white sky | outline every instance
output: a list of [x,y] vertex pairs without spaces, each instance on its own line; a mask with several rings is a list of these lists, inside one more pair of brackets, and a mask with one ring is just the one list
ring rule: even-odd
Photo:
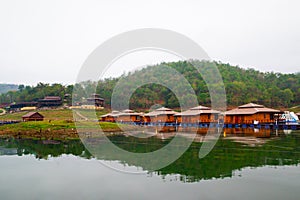
[[[83,62],[92,51],[103,42],[113,36],[129,30],[140,28],[158,28],[169,29],[184,34],[201,45],[212,59],[244,67],[250,67],[264,71],[270,71],[290,73],[300,71],[300,1],[296,0],[292,1],[284,0],[277,1],[249,0],[245,1],[239,0],[209,0],[205,1],[189,0],[182,1],[170,0],[150,0],[146,1],[138,0],[28,0],[0,0],[0,83],[17,83],[34,84],[38,82],[61,83],[74,83],[78,72]],[[144,56],[134,56],[121,62],[122,69],[111,70],[112,76],[124,72],[128,66],[157,63],[161,61],[177,60],[171,56],[151,54]]]

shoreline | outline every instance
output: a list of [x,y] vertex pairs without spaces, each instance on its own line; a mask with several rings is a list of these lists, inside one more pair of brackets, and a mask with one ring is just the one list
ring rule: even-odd
[[[96,130],[97,125],[100,125],[102,130],[106,134],[110,134],[115,133],[122,132],[122,129],[115,124],[111,123],[87,123],[86,126],[78,127],[75,126],[74,122],[56,121],[51,122],[51,123],[43,121],[44,122],[21,122],[16,124],[0,125],[0,138],[8,138],[12,137],[20,139],[26,139],[49,140],[80,140],[79,134],[77,129],[84,128],[84,130],[92,131]],[[131,129],[131,127],[128,128]]]

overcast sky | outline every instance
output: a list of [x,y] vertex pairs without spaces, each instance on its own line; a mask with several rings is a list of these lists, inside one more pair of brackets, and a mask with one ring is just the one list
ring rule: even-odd
[[[74,83],[79,70],[84,61],[91,52],[104,41],[122,32],[140,28],[161,28],[175,31],[187,36],[199,44],[213,60],[220,61],[247,68],[251,67],[263,71],[271,71],[288,73],[300,71],[300,1],[296,0],[292,1],[284,0],[277,1],[249,0],[245,1],[239,0],[209,0],[205,1],[193,0],[178,1],[174,0],[151,0],[146,1],[138,0],[42,0],[0,0],[0,62],[1,76],[0,83],[15,83],[34,84],[42,82]],[[124,71],[131,65],[151,64],[165,60],[176,60],[176,58],[166,55],[158,55],[152,52],[148,55],[138,57],[139,61],[134,60],[138,56],[133,56],[122,63],[123,69],[112,70],[111,74],[115,75]]]

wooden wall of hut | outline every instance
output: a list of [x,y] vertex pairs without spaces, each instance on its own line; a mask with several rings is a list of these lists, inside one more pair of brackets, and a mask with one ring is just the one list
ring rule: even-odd
[[117,121],[120,122],[140,122],[142,120],[140,116],[136,115],[120,115],[119,117],[118,115]]
[[257,121],[260,123],[274,123],[275,121],[273,116],[275,115],[271,113],[255,113],[257,114],[249,115],[226,115],[225,118],[225,123],[228,124],[253,124],[255,119]]
[[160,123],[158,122],[165,123],[172,123],[176,122],[176,120],[174,116],[172,115],[160,115],[153,117],[146,116],[144,117],[144,121],[147,122]]
[[177,117],[177,122],[180,123],[217,123],[218,121],[218,115],[210,114],[200,114],[202,115],[186,116],[177,116],[176,119]]
[[104,121],[109,122],[115,122],[116,120],[116,118],[112,116],[109,116],[105,117]]

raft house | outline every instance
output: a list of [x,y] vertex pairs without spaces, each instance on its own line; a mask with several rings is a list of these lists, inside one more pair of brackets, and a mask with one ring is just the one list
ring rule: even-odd
[[258,129],[262,128],[267,129],[290,129],[295,130],[300,128],[300,124],[289,124],[279,123],[279,116],[281,116],[283,112],[275,109],[265,107],[265,106],[253,103],[247,103],[249,104],[242,105],[234,109],[224,112],[212,109],[201,105],[179,113],[174,111],[170,108],[162,107],[145,114],[135,112],[131,110],[125,110],[121,112],[117,111],[113,111],[110,113],[101,116],[101,121],[124,123],[128,123],[136,125],[157,126],[167,126],[172,127],[176,126],[185,127],[206,128],[211,127],[238,128],[254,128]]
[[116,122],[116,120],[118,116],[121,112],[119,111],[113,110],[115,111],[113,111],[110,113],[104,114],[106,115],[101,115],[100,118],[101,118],[100,121],[107,122]]
[[161,125],[159,126],[165,125],[165,124],[169,126],[176,125],[176,120],[174,115],[178,113],[169,108],[163,107],[162,107],[155,110],[144,115],[144,124],[147,125]]
[[178,123],[197,123],[195,124],[204,123],[218,123],[220,119],[219,115],[220,115],[221,112],[216,110],[212,110],[211,108],[203,106],[199,105],[201,106],[198,106],[174,115],[176,118]]
[[95,93],[91,95],[92,96],[86,99],[87,101],[87,105],[92,105],[96,107],[104,107],[104,99],[100,97],[100,95]]
[[142,121],[143,121],[143,117],[144,113],[133,112],[135,111],[128,109],[126,109],[119,113],[116,117],[116,121],[119,123],[138,123]]

